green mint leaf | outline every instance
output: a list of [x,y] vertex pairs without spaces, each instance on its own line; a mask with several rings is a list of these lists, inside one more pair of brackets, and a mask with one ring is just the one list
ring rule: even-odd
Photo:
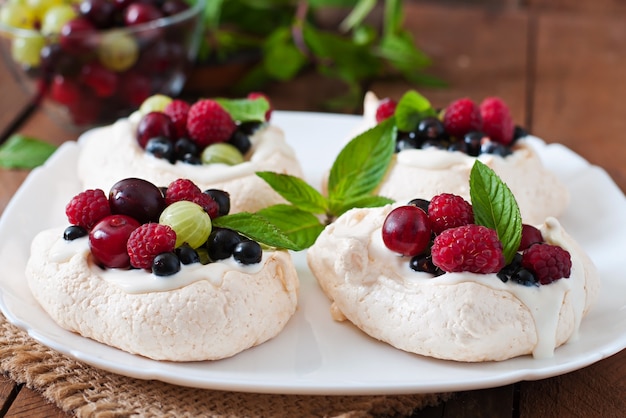
[[315,215],[291,205],[281,204],[277,204],[257,211],[257,215],[262,216],[274,225],[292,241],[294,242],[296,247],[291,249],[297,251],[310,247],[315,241],[324,228],[324,226]]
[[514,196],[508,187],[497,175],[493,170],[480,161],[476,159],[470,174],[470,195],[476,224],[482,225],[495,230],[502,244],[505,258],[507,264],[511,262],[519,246],[522,232],[522,223],[520,211]]
[[384,206],[384,205],[394,203],[394,200],[386,197],[374,195],[365,195],[348,200],[341,202],[338,206],[333,208],[332,212],[335,216],[339,216],[353,208],[368,208]]
[[339,202],[367,195],[374,191],[382,180],[387,171],[390,161],[394,154],[396,130],[394,124],[394,118],[390,118],[352,139],[340,152],[336,158],[330,170],[328,185],[328,196],[332,206],[336,206],[334,202]]
[[34,138],[17,134],[11,136],[5,143],[0,146],[0,167],[15,169],[31,169],[43,164],[48,158],[57,148],[56,146]]
[[280,249],[301,250],[299,246],[291,240],[287,234],[282,231],[275,225],[270,222],[264,217],[257,214],[246,212],[231,214],[216,218],[212,220],[213,226],[217,227],[230,228],[262,244]]
[[236,121],[242,122],[251,121],[265,121],[265,113],[270,107],[269,102],[264,98],[260,97],[255,99],[227,99],[219,98],[215,99],[231,116]]
[[394,115],[395,117],[398,130],[406,132],[413,131],[421,119],[430,116],[437,116],[436,112],[432,107],[429,101],[423,96],[412,89],[404,94],[402,98],[399,101]]
[[307,183],[302,179],[295,176],[266,171],[255,173],[260,177],[285,199],[300,209],[311,213],[322,214],[327,213],[328,207],[326,198],[318,191]]

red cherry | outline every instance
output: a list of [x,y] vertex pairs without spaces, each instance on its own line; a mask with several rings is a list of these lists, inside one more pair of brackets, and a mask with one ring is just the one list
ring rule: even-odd
[[52,100],[65,105],[70,105],[79,102],[81,95],[80,86],[74,81],[61,75],[55,75],[51,83],[49,96]]
[[130,259],[127,250],[127,242],[130,234],[141,225],[138,221],[128,216],[116,214],[105,217],[95,225],[89,234],[89,243],[92,255],[98,263],[108,268],[128,268],[130,265]]
[[83,97],[80,101],[67,105],[73,123],[78,126],[94,125],[98,119],[102,106],[101,102],[96,97],[89,95],[89,97]]
[[91,44],[95,41],[94,36],[96,29],[92,22],[84,17],[77,17],[64,24],[61,29],[59,41],[63,49],[67,52],[74,54],[78,54],[87,52],[95,46]]
[[120,79],[120,87],[118,90],[122,100],[126,103],[131,105],[134,107],[139,107],[152,93],[152,89],[151,80],[146,76],[133,72],[125,72]]
[[81,70],[80,79],[83,83],[89,86],[94,92],[97,97],[109,97],[113,95],[117,89],[118,77],[116,73],[109,70],[97,62],[92,62],[84,65]]
[[113,26],[114,22],[114,14],[116,10],[115,4],[107,0],[82,0],[78,7],[81,14],[86,17],[98,28],[108,28]]
[[160,189],[152,183],[143,179],[135,178],[128,178],[119,181],[113,185],[109,192],[109,203],[112,213],[117,214],[123,214],[131,217],[143,223],[153,222],[158,223],[160,215],[166,205],[165,199]]
[[529,247],[533,244],[538,243],[543,243],[544,241],[540,230],[533,226],[526,224],[522,224],[522,234],[520,243],[517,251],[523,251]]
[[124,21],[126,26],[132,26],[141,24],[149,22],[163,17],[162,12],[158,8],[151,4],[143,3],[133,3],[124,8]]
[[172,140],[175,139],[176,128],[169,116],[161,112],[150,112],[142,117],[137,127],[137,141],[143,149],[151,138],[162,136]]
[[382,227],[382,239],[387,248],[394,252],[407,256],[413,256],[419,254],[427,248],[430,242],[432,232],[428,216],[421,208],[411,205],[397,207],[387,215]]

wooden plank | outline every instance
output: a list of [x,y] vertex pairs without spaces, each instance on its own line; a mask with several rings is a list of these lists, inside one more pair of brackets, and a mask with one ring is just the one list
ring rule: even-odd
[[18,385],[10,379],[4,375],[0,375],[0,416],[4,416],[4,415],[10,406],[19,390]]
[[559,418],[565,416],[575,418],[602,417],[604,418],[623,417],[626,410],[626,357],[626,350],[616,355],[583,369],[561,376],[534,382],[522,382],[520,393],[520,418],[540,417],[545,418]]
[[[626,130],[624,99],[626,92],[625,74],[626,60],[626,27],[623,23],[626,15],[598,16],[543,14],[537,20],[537,61],[533,119],[534,133],[550,142],[558,142],[564,144],[590,161],[605,168],[622,189],[626,191],[626,148],[623,144],[623,134]],[[605,149],[613,149],[608,154]]]
[[526,0],[527,6],[536,11],[567,13],[596,14],[607,15],[626,12],[626,5],[623,1],[617,0],[589,0],[585,1],[575,0]]
[[66,418],[68,415],[54,405],[44,401],[40,394],[27,388],[22,388],[5,416],[7,418],[31,418],[35,417],[58,418]]
[[[5,57],[0,52],[0,60],[4,61],[0,65],[0,84],[1,88],[0,97],[0,139],[6,134],[5,129],[29,104],[29,97],[24,89],[17,83],[5,61]],[[0,42],[5,42],[5,39],[0,39]]]
[[432,59],[433,64],[427,72],[440,78],[450,84],[445,88],[436,88],[411,85],[394,80],[378,82],[373,85],[373,91],[397,98],[409,88],[417,89],[428,98],[435,107],[443,107],[455,99],[467,96],[478,102],[487,96],[500,96],[508,103],[516,123],[524,125],[526,118],[527,62],[528,38],[528,19],[525,12],[517,10],[490,11],[476,7],[445,7],[427,4],[417,4],[406,9],[405,21],[417,44]]

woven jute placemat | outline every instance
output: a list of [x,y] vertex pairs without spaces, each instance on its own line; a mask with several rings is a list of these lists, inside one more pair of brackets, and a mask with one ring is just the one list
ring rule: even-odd
[[0,371],[16,382],[36,391],[63,410],[77,417],[211,417],[270,417],[275,418],[290,417],[398,417],[407,416],[427,406],[434,405],[448,398],[450,394],[425,394],[386,396],[316,396],[260,394],[229,392],[182,387],[161,382],[131,378],[104,371],[74,360],[46,347],[29,337],[27,333],[9,323],[4,316],[0,315]]

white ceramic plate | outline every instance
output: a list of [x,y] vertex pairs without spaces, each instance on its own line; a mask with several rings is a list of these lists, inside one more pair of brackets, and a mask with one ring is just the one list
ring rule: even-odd
[[[227,359],[213,362],[176,363],[154,361],[115,349],[61,329],[44,312],[34,300],[26,284],[24,270],[32,237],[39,231],[52,226],[65,224],[64,209],[66,202],[81,189],[74,175],[78,148],[75,142],[65,143],[45,166],[33,171],[7,207],[0,221],[0,307],[7,318],[42,343],[68,356],[105,370],[142,379],[155,379],[186,386],[216,389],[268,393],[304,394],[393,394],[467,390],[498,386],[524,380],[534,380],[566,373],[586,366],[626,348],[626,280],[624,276],[623,251],[626,246],[625,197],[603,170],[594,166],[563,146],[546,144],[533,139],[545,163],[557,172],[570,189],[573,199],[570,208],[561,219],[564,226],[583,246],[597,265],[602,277],[600,300],[583,322],[578,340],[557,349],[553,358],[540,360],[525,356],[501,362],[470,364],[430,359],[400,351],[370,338],[348,323],[335,323],[329,315],[329,303],[318,287],[307,267],[303,252],[294,256],[302,283],[300,308],[281,334],[271,341]],[[311,183],[316,184],[360,119],[349,116],[293,112],[275,112],[274,123],[283,127],[300,158]]]

